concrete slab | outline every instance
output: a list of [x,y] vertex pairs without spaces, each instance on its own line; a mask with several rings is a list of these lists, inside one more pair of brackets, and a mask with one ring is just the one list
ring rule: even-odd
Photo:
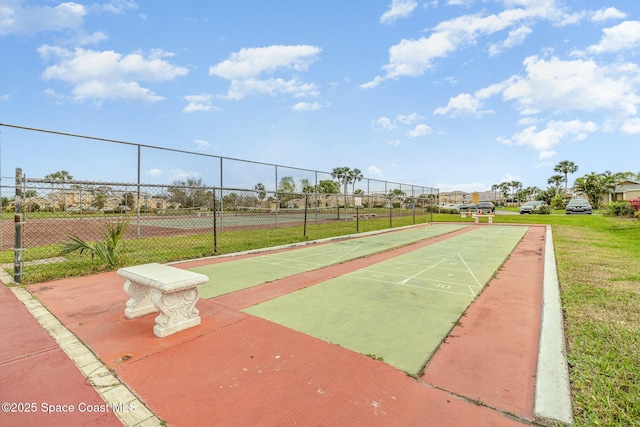
[[71,360],[13,294],[5,286],[0,286],[0,334],[2,345],[0,349],[0,397],[3,405],[0,414],[0,425],[16,427],[23,426],[48,425],[83,426],[89,425],[118,426],[123,425],[112,411],[91,412],[86,409],[99,406],[104,407],[105,402]]
[[534,399],[542,293],[545,229],[541,227],[531,227],[522,243],[517,247],[496,276],[478,299],[470,307],[427,365],[422,379],[427,383],[459,396],[464,396],[479,403],[528,420],[533,420]]
[[556,266],[551,226],[547,226],[546,235],[544,270],[543,305],[541,329],[541,335],[537,373],[534,418],[538,423],[548,425],[555,425],[559,422],[572,425],[573,421],[569,376],[565,344],[564,324]]
[[[109,387],[114,398],[128,402],[131,395],[120,394],[128,389],[141,397],[158,418],[122,419],[128,425],[157,425],[160,418],[170,425],[294,425],[480,425],[495,426],[530,425],[533,417],[533,392],[538,347],[536,339],[527,339],[527,332],[513,334],[513,329],[498,327],[511,321],[501,316],[501,309],[513,305],[519,307],[517,326],[528,331],[541,307],[523,300],[523,293],[499,295],[498,289],[522,286],[520,277],[500,276],[513,267],[504,268],[472,305],[479,314],[477,323],[490,331],[478,344],[467,349],[472,356],[501,354],[499,359],[488,357],[487,369],[499,376],[501,389],[483,388],[484,377],[443,365],[442,372],[430,372],[444,379],[445,383],[436,383],[425,376],[417,380],[386,363],[239,311],[242,307],[270,300],[282,294],[322,282],[321,276],[314,276],[310,285],[304,273],[199,303],[203,324],[167,338],[159,339],[150,332],[154,314],[133,320],[125,319],[123,313],[126,296],[122,288],[122,279],[112,273],[30,286],[30,290],[73,332],[103,360],[126,385],[114,387],[101,364],[85,363],[82,372],[91,376],[93,384]],[[508,261],[518,259],[526,265],[541,252],[545,236],[529,232]],[[330,277],[363,267],[376,256],[371,256],[313,272]],[[461,339],[460,332],[468,328],[471,336],[471,323],[466,323],[471,309],[432,360],[447,347]],[[74,341],[65,330],[53,326],[63,341],[73,347]],[[5,384],[20,386],[19,378],[0,378],[0,392]],[[522,379],[519,386],[502,382],[509,375]],[[529,362],[523,363],[515,347],[529,353]],[[393,257],[415,248],[397,249],[385,256]],[[459,377],[472,388],[456,388]],[[37,372],[39,380],[47,375],[43,372]],[[58,383],[48,382],[50,391]],[[75,425],[63,420],[61,425]],[[41,366],[50,363],[43,359]]]

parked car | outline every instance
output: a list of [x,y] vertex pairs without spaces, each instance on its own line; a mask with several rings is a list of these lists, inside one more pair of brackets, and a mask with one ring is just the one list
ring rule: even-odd
[[473,211],[476,209],[476,205],[474,204],[462,204],[461,206],[460,204],[459,211],[462,212],[468,212]]
[[592,208],[588,200],[584,199],[571,199],[566,206],[566,215],[573,214],[592,214]]
[[491,202],[482,201],[478,203],[477,202],[476,209],[477,211],[483,214],[492,213],[492,215],[495,211],[495,205]]
[[539,211],[541,207],[546,206],[548,206],[546,202],[542,201],[530,201],[523,204],[520,208],[520,214],[530,214],[535,213]]

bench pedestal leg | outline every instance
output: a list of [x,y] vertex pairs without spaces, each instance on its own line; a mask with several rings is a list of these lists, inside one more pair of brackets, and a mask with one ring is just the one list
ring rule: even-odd
[[154,305],[161,313],[155,318],[154,334],[161,338],[193,326],[199,325],[201,321],[198,310],[195,305],[199,298],[200,294],[200,288],[193,288],[171,293],[154,292],[152,296],[152,301]]
[[125,317],[129,319],[133,319],[157,311],[153,304],[151,297],[154,291],[149,287],[132,281],[127,279],[124,285],[124,290],[130,297],[126,304]]

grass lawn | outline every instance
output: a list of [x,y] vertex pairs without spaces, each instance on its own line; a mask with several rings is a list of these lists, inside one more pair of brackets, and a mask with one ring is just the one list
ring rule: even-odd
[[[494,223],[532,223],[552,225],[565,322],[569,366],[576,426],[640,426],[640,221],[594,215],[565,215],[559,211],[551,215],[497,215]],[[300,227],[283,228],[272,230],[224,232],[219,236],[218,253],[227,253],[354,233],[355,225],[351,220],[329,224],[308,226],[306,239]],[[181,238],[128,240],[122,257],[128,265],[150,262],[164,262],[215,255],[212,249],[211,234]],[[61,277],[96,273],[106,268],[86,257],[73,256],[67,261],[62,263],[28,267],[25,283],[41,282]],[[370,219],[360,222],[360,232],[389,227],[389,219]],[[473,223],[473,218],[461,219],[459,215],[433,214],[433,221],[463,221]],[[413,217],[393,219],[394,227],[413,224]],[[0,263],[12,263],[13,252],[0,253]],[[37,258],[38,251],[49,254],[54,248],[29,249],[30,256]],[[417,223],[426,222],[431,218],[427,215],[415,218]]]

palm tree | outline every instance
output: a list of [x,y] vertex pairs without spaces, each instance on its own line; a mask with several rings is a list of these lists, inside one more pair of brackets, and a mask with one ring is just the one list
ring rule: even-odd
[[565,181],[562,175],[553,175],[547,181],[549,185],[551,185],[556,188],[556,194],[557,192],[557,191],[560,187],[561,183]]
[[505,182],[501,182],[503,183],[498,184],[498,188],[501,192],[503,197],[503,199],[507,199],[509,194],[509,183]]
[[333,178],[338,180],[339,184],[342,184],[344,189],[343,193],[344,195],[344,203],[345,209],[347,206],[347,186],[350,181],[350,174],[351,168],[344,166],[346,167],[337,167],[333,169],[331,174]]
[[[61,189],[65,188],[64,187],[64,182],[73,180],[73,176],[69,174],[69,172],[65,170],[61,170],[47,175],[46,174],[44,178],[51,181],[52,191],[54,187],[54,182],[59,182],[61,185]],[[63,200],[60,207],[62,210],[66,210],[66,192],[63,191]]]
[[87,253],[93,259],[97,259],[106,264],[111,270],[123,264],[122,253],[124,249],[124,236],[128,226],[129,222],[119,220],[115,223],[107,222],[105,231],[103,233],[103,240],[95,242],[88,242],[73,234],[69,235],[70,242],[66,243],[61,251],[61,255],[66,255],[78,251],[81,255]]
[[512,198],[516,198],[517,200],[517,195],[518,191],[522,188],[522,183],[514,180],[509,183],[508,184],[509,187],[512,188]]
[[604,172],[606,173],[599,174],[592,172],[580,178],[577,178],[574,185],[575,189],[587,195],[588,199],[595,209],[599,209],[601,197],[614,189],[616,184],[616,176],[609,171]]
[[361,181],[363,177],[363,176],[362,172],[357,168],[353,168],[355,169],[348,171],[349,179],[352,184],[352,193],[356,192],[355,191],[355,183]]
[[568,173],[574,173],[578,170],[578,166],[574,162],[565,160],[560,162],[554,167],[554,171],[560,173],[564,174],[565,189],[565,193],[567,193],[568,187],[567,188],[568,180]]
[[343,185],[344,189],[345,196],[347,192],[347,186],[350,181],[350,173],[351,169],[348,167],[337,167],[333,169],[331,174],[333,178],[338,180],[339,184]]
[[255,193],[256,191],[257,196],[261,203],[263,202],[263,201],[266,197],[266,192],[264,184],[260,183],[257,183],[254,187]]

